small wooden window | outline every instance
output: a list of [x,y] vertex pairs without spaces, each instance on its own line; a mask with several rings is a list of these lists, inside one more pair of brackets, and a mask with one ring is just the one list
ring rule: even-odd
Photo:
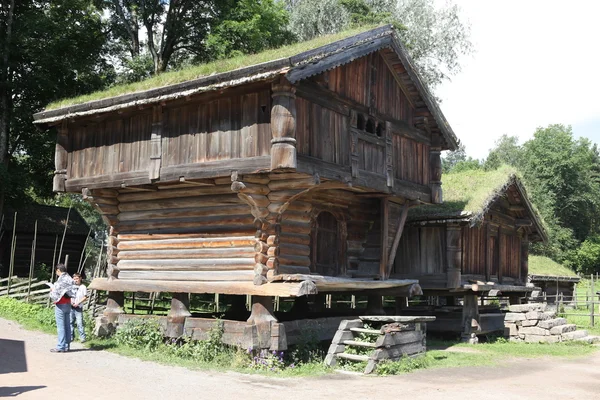
[[357,117],[357,129],[361,130],[365,130],[365,119],[363,115],[362,114],[358,114]]
[[369,118],[366,124],[365,131],[366,129],[366,132],[374,134],[375,132],[375,122],[373,119]]
[[335,276],[339,274],[339,261],[338,256],[340,249],[340,242],[338,222],[334,215],[328,212],[322,212],[317,216],[313,240],[313,244],[312,248],[315,253],[313,259],[315,263],[315,272],[327,276]]

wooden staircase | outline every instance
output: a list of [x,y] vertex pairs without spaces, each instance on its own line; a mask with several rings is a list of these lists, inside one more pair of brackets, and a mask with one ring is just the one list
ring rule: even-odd
[[[413,356],[424,353],[426,349],[426,322],[434,321],[436,317],[408,316],[362,316],[358,319],[341,321],[325,359],[326,365],[334,367],[340,359],[356,362],[367,362],[364,374],[369,374],[374,371],[378,362],[387,359],[395,361],[407,356]],[[348,351],[352,349],[369,349],[368,354],[357,354]],[[380,325],[381,329],[373,329],[365,328],[365,324],[374,325]],[[370,340],[359,340],[366,337]]]

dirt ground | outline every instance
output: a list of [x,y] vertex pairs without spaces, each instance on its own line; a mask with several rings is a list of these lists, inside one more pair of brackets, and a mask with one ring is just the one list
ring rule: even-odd
[[561,399],[600,399],[600,351],[589,357],[565,360],[554,358],[521,360],[507,363],[497,367],[477,367],[427,370],[400,376],[386,377],[370,377],[342,374],[332,374],[325,377],[286,379],[251,376],[235,373],[219,373],[192,371],[184,368],[166,366],[124,357],[107,352],[83,349],[79,343],[74,343],[71,352],[63,354],[50,353],[49,349],[55,345],[55,336],[24,330],[14,322],[0,319],[0,397],[17,397],[21,399],[43,399],[82,395],[90,399],[205,399],[226,400],[234,398],[263,400],[274,398],[290,400],[337,399],[373,399],[400,398],[436,400],[471,399],[479,400],[556,398]]

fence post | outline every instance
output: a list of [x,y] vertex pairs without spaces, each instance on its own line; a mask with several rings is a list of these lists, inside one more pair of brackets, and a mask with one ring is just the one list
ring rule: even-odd
[[595,297],[594,290],[594,276],[595,275],[591,274],[591,293],[590,322],[590,327],[594,327],[595,322],[594,320],[595,306],[594,301]]

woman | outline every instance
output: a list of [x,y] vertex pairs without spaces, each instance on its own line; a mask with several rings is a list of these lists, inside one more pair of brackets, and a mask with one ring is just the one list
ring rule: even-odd
[[73,280],[69,275],[64,264],[58,264],[56,267],[57,280],[54,284],[50,293],[50,299],[55,303],[55,315],[58,337],[58,345],[49,351],[53,352],[62,353],[69,350],[71,335],[70,315],[71,313],[71,298],[75,296]]

